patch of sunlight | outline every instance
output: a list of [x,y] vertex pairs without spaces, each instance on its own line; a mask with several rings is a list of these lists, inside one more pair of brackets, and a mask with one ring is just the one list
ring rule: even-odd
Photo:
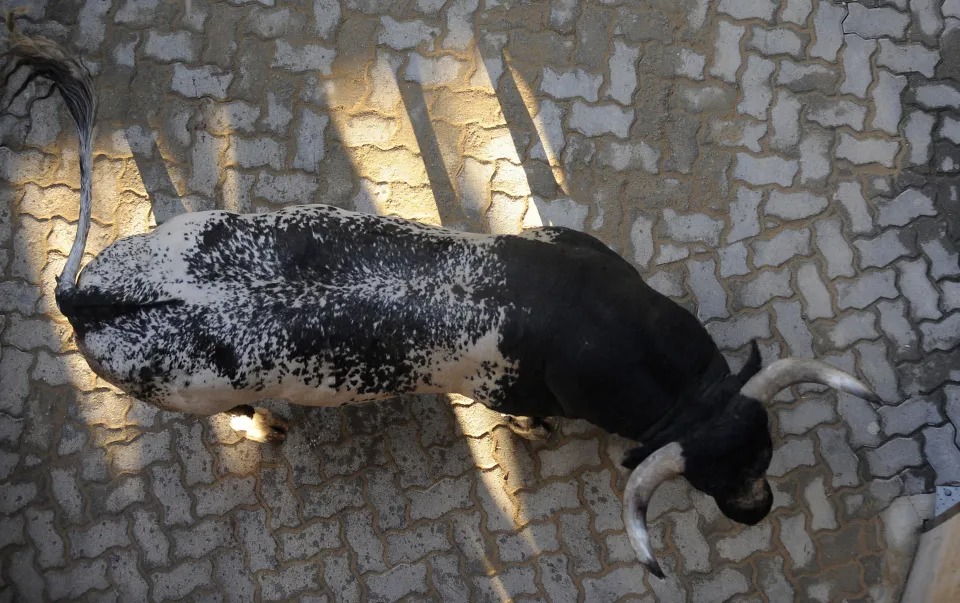
[[364,65],[336,66],[333,80],[320,80],[314,96],[324,99],[329,112],[330,126],[335,129],[344,155],[348,159],[359,182],[359,190],[353,199],[354,208],[360,211],[385,215],[396,215],[432,224],[440,224],[440,217],[411,120],[404,107],[397,80],[398,59],[383,51],[379,51],[367,78],[356,77],[356,72],[365,69]]
[[[497,157],[493,173],[475,169],[471,171],[468,179],[460,179],[460,183],[477,188],[470,190],[460,190],[461,196],[471,201],[471,205],[476,205],[480,186],[479,177],[485,177],[490,184],[490,205],[486,212],[486,226],[490,233],[497,234],[516,234],[529,223],[536,223],[539,217],[534,207],[534,214],[527,220],[526,216],[534,205],[529,202],[531,193],[525,172],[521,166],[521,159],[507,127],[506,120],[501,117],[504,133],[500,138],[491,140],[488,151],[492,155]],[[487,93],[496,95],[496,87],[491,77],[488,64],[477,50],[475,58],[477,68],[471,80],[472,85],[483,89]]]

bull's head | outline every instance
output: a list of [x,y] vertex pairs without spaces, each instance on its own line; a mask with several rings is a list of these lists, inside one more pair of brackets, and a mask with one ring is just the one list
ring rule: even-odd
[[772,443],[765,406],[781,390],[795,384],[807,382],[818,383],[876,402],[881,401],[868,387],[852,376],[820,361],[790,358],[777,361],[761,371],[759,351],[754,343],[750,358],[741,373],[727,381],[727,393],[720,392],[706,415],[697,416],[694,424],[681,424],[682,434],[675,429],[666,437],[670,441],[653,449],[647,445],[629,452],[623,465],[635,468],[629,478],[624,495],[624,520],[629,538],[640,560],[652,573],[662,578],[663,574],[652,552],[645,520],[648,503],[658,486],[666,480],[682,474],[696,488],[712,496],[723,513],[732,520],[751,525],[761,521],[770,511],[773,500],[771,488],[765,477],[772,455]]

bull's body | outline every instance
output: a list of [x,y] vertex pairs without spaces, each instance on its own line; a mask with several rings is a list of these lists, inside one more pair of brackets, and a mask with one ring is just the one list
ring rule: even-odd
[[81,274],[76,289],[60,301],[89,360],[104,378],[145,401],[173,410],[209,415],[266,397],[284,398],[303,405],[326,406],[370,400],[401,393],[457,392],[510,415],[583,417],[612,432],[636,438],[683,400],[683,394],[724,376],[727,366],[705,330],[689,313],[645,285],[635,269],[593,237],[563,228],[534,229],[517,236],[476,235],[317,205],[251,215],[211,212],[183,215],[146,234],[123,239],[104,250]]
[[22,67],[53,82],[78,126],[81,183],[78,231],[57,284],[57,303],[76,331],[78,344],[94,371],[139,399],[168,409],[200,414],[230,412],[248,438],[278,442],[286,435],[282,421],[248,403],[275,396],[305,405],[324,406],[366,401],[401,393],[456,392],[475,398],[500,412],[534,418],[557,416],[583,419],[644,444],[628,453],[623,464],[634,469],[625,488],[624,522],[639,559],[661,577],[644,523],[647,503],[660,482],[680,474],[713,498],[728,518],[754,524],[768,514],[774,498],[765,477],[772,448],[764,402],[789,385],[806,381],[820,382],[874,401],[877,396],[854,377],[815,360],[783,359],[761,371],[757,345],[742,372],[734,376],[707,332],[690,313],[647,286],[632,266],[593,237],[564,228],[533,229],[515,237],[466,234],[386,217],[363,215],[317,204],[257,216],[210,212],[179,216],[149,233],[118,241],[98,255],[78,277],[92,212],[93,82],[84,66],[48,39],[24,37],[11,30],[13,66],[0,82]]

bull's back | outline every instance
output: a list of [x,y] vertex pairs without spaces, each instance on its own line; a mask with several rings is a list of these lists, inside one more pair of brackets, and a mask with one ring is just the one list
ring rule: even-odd
[[92,318],[83,328],[82,346],[104,377],[142,399],[182,410],[196,410],[200,403],[220,404],[219,397],[235,402],[238,395],[288,397],[305,404],[337,404],[414,391],[459,391],[480,398],[495,395],[512,364],[498,352],[504,309],[483,294],[503,278],[488,251],[493,238],[448,231],[399,220],[357,214],[324,206],[309,206],[270,214],[240,215],[218,212],[188,214],[165,224],[152,233],[120,241],[100,254],[81,275],[78,292],[123,302],[128,311]]

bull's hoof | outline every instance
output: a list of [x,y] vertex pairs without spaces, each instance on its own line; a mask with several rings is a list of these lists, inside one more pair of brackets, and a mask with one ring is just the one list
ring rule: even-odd
[[557,426],[556,419],[552,418],[526,417],[519,417],[507,415],[507,423],[511,430],[518,436],[525,439],[533,441],[540,441],[549,439],[555,431]]
[[246,415],[236,415],[231,418],[231,427],[242,434],[246,439],[264,443],[279,444],[286,440],[288,428],[288,421],[274,415],[268,410],[261,408],[256,408],[252,416]]

